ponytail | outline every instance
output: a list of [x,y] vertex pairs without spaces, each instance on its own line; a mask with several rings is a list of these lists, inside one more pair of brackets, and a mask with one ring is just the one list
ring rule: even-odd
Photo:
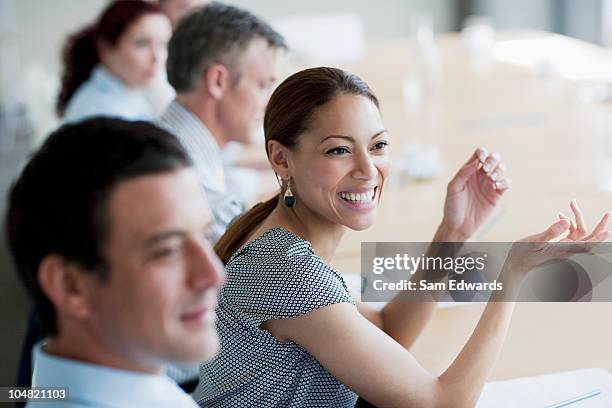
[[90,26],[72,35],[67,41],[64,48],[62,57],[64,69],[61,82],[61,88],[56,105],[56,111],[59,117],[63,117],[68,103],[70,99],[82,83],[88,79],[92,71],[99,61],[99,58],[96,45],[96,35],[94,26]]
[[227,264],[230,258],[240,247],[248,237],[272,212],[277,206],[279,199],[279,194],[266,201],[258,203],[245,213],[241,215],[233,222],[229,226],[223,236],[219,239],[214,248],[215,251],[224,264]]

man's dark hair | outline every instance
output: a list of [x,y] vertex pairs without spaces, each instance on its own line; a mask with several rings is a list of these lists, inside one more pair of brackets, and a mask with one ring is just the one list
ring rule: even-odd
[[271,47],[280,48],[287,48],[283,37],[264,21],[245,10],[224,4],[213,2],[194,12],[182,19],[173,34],[168,46],[167,71],[168,80],[177,92],[183,92],[192,90],[201,74],[215,64],[223,64],[233,70],[236,57],[247,48],[252,40],[259,37],[265,39]]
[[166,172],[192,165],[188,155],[173,135],[147,122],[132,122],[107,118],[96,118],[77,123],[66,125],[53,132],[29,161],[10,190],[6,218],[6,230],[9,246],[19,274],[34,301],[39,319],[46,334],[57,335],[56,315],[54,307],[40,287],[37,277],[39,266],[44,257],[50,254],[60,255],[89,273],[93,273],[105,279],[108,272],[106,262],[102,255],[111,226],[107,208],[109,197],[120,182],[139,176]]

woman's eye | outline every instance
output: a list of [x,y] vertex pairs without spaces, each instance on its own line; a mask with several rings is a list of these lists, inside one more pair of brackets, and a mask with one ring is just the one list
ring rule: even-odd
[[377,143],[374,146],[374,150],[379,150],[384,148],[389,145],[387,141],[382,141]]
[[334,148],[327,151],[326,154],[334,156],[339,156],[350,152],[344,147],[336,147],[338,148]]

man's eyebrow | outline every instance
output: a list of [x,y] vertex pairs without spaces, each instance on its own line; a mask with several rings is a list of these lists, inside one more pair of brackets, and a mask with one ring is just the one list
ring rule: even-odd
[[186,234],[186,232],[181,230],[171,230],[169,231],[165,231],[154,235],[146,240],[143,245],[146,248],[153,246],[159,242],[174,238],[183,238]]
[[[331,134],[333,135],[329,135],[323,139],[320,143],[322,143],[329,139],[333,138],[337,138],[344,139],[353,142],[356,140],[352,137],[347,135]],[[382,134],[388,132],[386,131],[388,130],[384,129],[372,135],[371,139],[373,139],[381,135]]]
[[[150,247],[160,242],[168,239],[177,238],[184,238],[187,234],[187,232],[183,230],[170,230],[168,231],[160,232],[147,239],[143,245],[146,248]],[[204,225],[203,230],[206,235],[211,234],[214,230],[214,220],[211,219]]]

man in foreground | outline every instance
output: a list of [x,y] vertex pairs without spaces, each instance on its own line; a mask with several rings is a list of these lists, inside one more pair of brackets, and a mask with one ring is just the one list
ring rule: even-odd
[[[6,224],[9,245],[19,273],[35,303],[37,313],[47,338],[35,347],[33,387],[68,387],[69,401],[57,401],[60,406],[155,406],[194,407],[194,401],[163,373],[167,364],[190,363],[211,359],[219,349],[214,324],[217,292],[222,281],[222,267],[206,239],[212,226],[212,216],[187,156],[174,137],[153,125],[141,122],[126,122],[116,119],[94,119],[76,124],[64,126],[52,134],[26,166],[10,192]],[[40,406],[52,407],[48,401]]]

